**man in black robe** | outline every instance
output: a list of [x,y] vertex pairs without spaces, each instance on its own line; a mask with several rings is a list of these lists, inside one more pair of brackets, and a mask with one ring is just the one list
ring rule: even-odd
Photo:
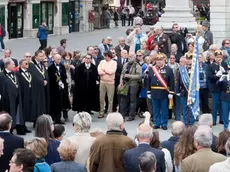
[[50,90],[49,89],[50,95],[50,114],[52,117],[55,123],[62,124],[64,124],[65,123],[61,121],[61,112],[63,112],[63,117],[66,118],[68,117],[67,113],[70,108],[70,103],[68,95],[69,95],[68,90],[67,78],[66,71],[64,65],[60,63],[61,61],[61,57],[59,54],[55,54],[53,61],[54,60],[52,65],[48,67],[48,71]]
[[49,99],[48,88],[49,90],[48,83],[48,74],[44,65],[42,61],[43,60],[45,55],[43,51],[41,50],[37,50],[35,53],[35,58],[31,60],[30,64],[29,62],[29,67],[28,71],[31,73],[32,77],[33,78],[31,83],[32,87],[31,89],[32,95],[31,107],[32,111],[31,114],[30,119],[35,122],[38,117],[43,114],[49,114]]
[[99,81],[99,77],[98,73],[97,68],[93,63],[92,65],[92,55],[87,54],[84,59],[86,61],[77,68],[75,70],[75,88],[73,98],[73,103],[72,107],[73,111],[79,111],[77,112],[85,111],[89,113],[92,111],[90,110],[98,111],[99,109],[99,94],[97,88],[97,81]]
[[14,61],[11,59],[6,59],[4,62],[4,68],[3,72],[0,73],[0,88],[1,102],[0,111],[4,111],[8,113],[12,116],[12,126],[11,133],[15,127],[17,131],[17,134],[21,135],[25,135],[25,126],[24,128],[25,123],[22,111],[22,107],[20,89],[19,83],[17,77],[13,71],[15,67]]
[[[29,66],[29,62],[27,59],[23,59],[19,61],[19,69],[16,73],[17,79],[18,77],[18,81],[20,88],[21,97],[22,103],[22,110],[24,118],[25,121],[34,122],[34,120],[31,114],[32,114],[31,101],[32,103],[32,90],[31,92],[32,86],[32,78],[31,74],[28,70]],[[29,133],[31,132],[25,126],[25,131]]]

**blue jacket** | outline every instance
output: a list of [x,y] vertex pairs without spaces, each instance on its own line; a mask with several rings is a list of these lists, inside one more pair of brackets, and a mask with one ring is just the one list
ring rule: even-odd
[[34,172],[51,172],[51,170],[50,166],[46,163],[44,159],[39,159],[41,160],[37,160],[35,165],[34,168]]
[[45,161],[50,165],[54,163],[59,162],[61,161],[60,156],[57,150],[58,146],[59,148],[60,142],[61,141],[55,140],[50,139],[48,143],[48,153],[46,157],[45,156]]
[[37,35],[39,40],[47,40],[48,36],[48,28],[46,27],[40,26],[38,30],[38,35]]
[[[155,75],[151,67],[149,70],[148,76],[149,82],[148,80],[149,87],[151,90],[151,94],[152,98],[157,99],[168,99],[168,94],[169,94],[167,90],[161,89],[154,89],[151,87],[164,87]],[[174,77],[173,70],[168,66],[166,65],[160,69],[160,72],[163,78],[167,84],[167,87],[168,85],[170,91],[174,91]]]
[[139,164],[138,159],[140,156],[142,154],[147,151],[154,153],[156,157],[157,161],[156,168],[157,166],[156,172],[165,172],[165,162],[164,153],[160,150],[153,148],[149,145],[144,143],[145,144],[140,144],[135,148],[125,151],[124,156],[124,163],[125,171],[128,172],[140,172],[140,170],[138,164]]
[[[145,63],[143,63],[141,64],[142,72],[142,85],[144,85],[144,84],[145,75],[144,77],[145,73],[144,73],[148,67],[149,66]],[[147,88],[143,86],[142,87],[140,95],[140,98],[147,98]]]
[[51,166],[52,172],[87,172],[87,170],[85,166],[79,163],[77,163],[73,161],[74,162],[70,161],[60,161],[62,162],[52,164]]

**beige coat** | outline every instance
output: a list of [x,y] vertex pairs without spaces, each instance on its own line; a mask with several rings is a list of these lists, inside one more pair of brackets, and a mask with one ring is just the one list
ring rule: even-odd
[[211,165],[215,164],[213,163],[221,162],[227,159],[226,158],[226,157],[220,154],[214,152],[209,148],[204,148],[197,151],[197,152],[189,156],[182,161],[181,170],[181,172],[208,172]]
[[87,161],[87,160],[89,156],[90,149],[95,139],[94,137],[90,136],[90,134],[88,133],[75,133],[75,135],[71,137],[70,137],[67,139],[77,144],[77,149],[78,147],[77,153],[75,158],[75,162],[76,162],[86,165]]
[[[127,41],[130,47],[129,52],[130,53],[131,52],[135,53],[135,48],[136,44],[135,44],[137,40],[137,39],[136,35],[135,30],[131,32],[127,37]],[[142,33],[141,42],[146,41],[147,43],[148,39],[147,35]]]

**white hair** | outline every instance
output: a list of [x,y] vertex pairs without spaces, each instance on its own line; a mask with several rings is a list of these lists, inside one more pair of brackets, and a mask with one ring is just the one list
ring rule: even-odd
[[79,112],[81,113],[76,114],[73,119],[73,124],[75,128],[76,126],[77,131],[80,132],[89,132],[90,128],[91,128],[92,120],[91,115],[89,113],[85,112]]
[[150,129],[151,130],[144,132],[139,130],[139,126],[137,129],[137,133],[136,137],[140,139],[152,138],[153,136],[153,130],[151,126]]
[[214,124],[213,123],[212,114],[211,114],[205,113],[207,114],[202,114],[199,118],[198,125],[206,125],[210,127]]
[[118,41],[119,39],[119,41],[124,40],[126,39],[123,37],[119,37]]
[[212,143],[212,137],[213,137],[211,128],[210,127],[205,125],[201,125],[200,127],[199,125],[194,135],[194,141],[196,141],[197,142],[199,146],[206,147],[210,147]]
[[177,122],[172,123],[172,127],[171,132],[173,136],[180,136],[183,132],[185,128],[185,127],[184,123],[180,121],[175,121]]
[[107,129],[110,130],[121,130],[120,126],[121,126],[122,123],[123,125],[124,121],[123,116],[119,113],[111,113],[109,114],[108,114],[106,119]]

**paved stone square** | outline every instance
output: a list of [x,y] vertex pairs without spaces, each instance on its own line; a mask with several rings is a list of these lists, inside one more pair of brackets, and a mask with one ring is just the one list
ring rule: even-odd
[[[64,38],[68,39],[67,51],[81,50],[85,54],[87,45],[96,45],[100,44],[103,37],[109,36],[113,38],[113,44],[116,45],[118,44],[118,37],[122,36],[126,37],[125,32],[128,27],[124,27],[114,28],[112,25],[111,29],[95,30],[97,31],[86,33],[72,33],[67,35],[57,36],[49,36],[48,45],[60,46],[59,45],[60,40]],[[26,39],[22,39],[10,40],[6,42],[6,48],[12,49],[12,57],[19,59],[23,58],[24,52],[30,52],[33,54],[38,48],[40,44],[38,40],[33,38]],[[135,121],[127,122],[125,123],[125,127],[130,137],[133,138],[135,137],[136,129],[138,125],[142,120],[137,117]],[[106,126],[105,119],[98,119],[96,114],[92,115],[93,121],[92,128],[100,128],[106,131]],[[74,134],[72,123],[73,116],[75,115],[75,112],[71,111],[69,113],[70,121],[65,124],[66,130],[66,138]],[[160,140],[164,140],[170,137],[171,133],[170,130],[173,120],[169,120],[168,129],[167,131],[162,131],[164,130],[159,129],[160,135]],[[217,134],[224,129],[222,125],[218,125],[213,127],[214,133]],[[27,135],[23,137],[27,140],[34,136],[34,131],[33,133]],[[144,26],[143,28],[144,32],[147,31],[149,26]],[[28,123],[28,128],[32,130],[32,123]],[[0,57],[3,57],[3,52],[0,52]]]

